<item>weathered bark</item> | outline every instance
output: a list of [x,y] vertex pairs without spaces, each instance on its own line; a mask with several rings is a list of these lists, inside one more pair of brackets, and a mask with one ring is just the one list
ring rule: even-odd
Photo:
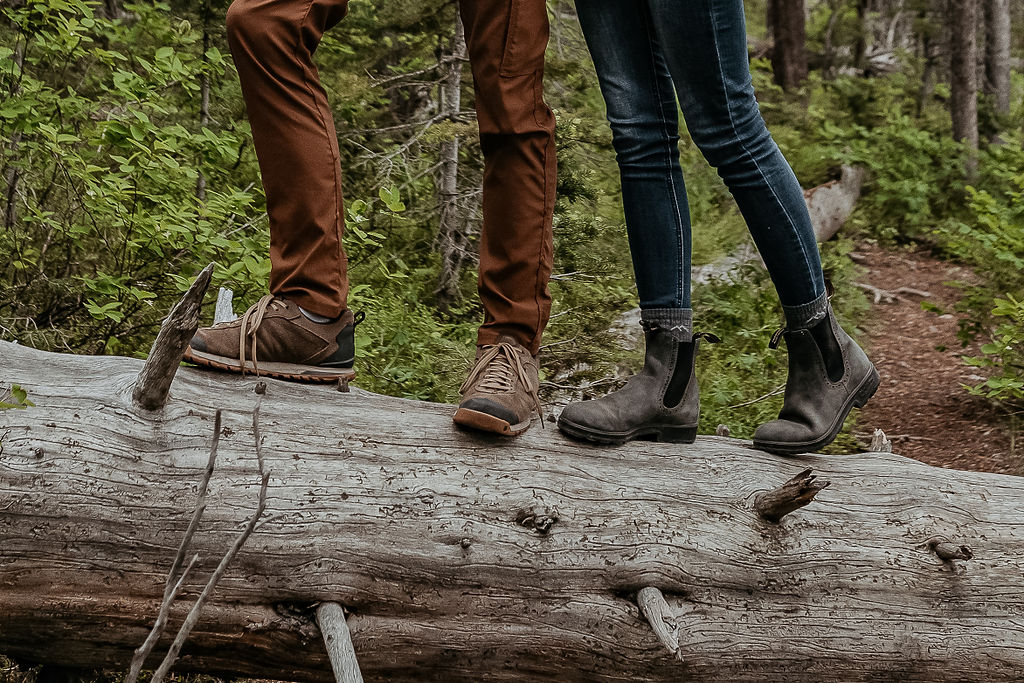
[[[260,482],[254,449],[252,410],[260,397],[263,454],[270,478],[265,516],[218,585],[179,660],[179,669],[293,680],[330,681],[331,667],[313,614],[321,601],[344,605],[356,655],[366,680],[409,681],[563,680],[854,681],[1018,680],[1024,665],[1024,478],[936,469],[892,454],[775,458],[727,438],[703,437],[694,445],[638,443],[615,449],[577,445],[538,425],[513,442],[455,430],[450,407],[268,380],[262,397],[252,393],[259,380],[182,368],[162,412],[136,409],[130,398],[141,360],[49,354],[0,341],[0,382],[21,384],[36,407],[0,412],[0,653],[67,667],[125,667],[157,617],[169,566],[191,517],[208,459],[215,409],[224,409],[217,463],[192,549],[202,555],[170,617],[172,632],[254,509]],[[807,468],[832,485],[775,525],[758,517],[756,499]],[[645,614],[667,625],[657,636],[635,602],[643,588],[657,588],[669,610],[644,591]],[[969,545],[972,560],[942,559],[937,553]],[[678,660],[660,639],[678,627]]]
[[949,0],[950,20],[952,31],[950,44],[951,60],[951,96],[950,100],[953,135],[955,139],[964,142],[972,152],[969,156],[967,164],[968,175],[973,176],[977,166],[977,158],[974,152],[978,147],[977,78],[977,42],[976,37],[978,0]]
[[146,361],[132,390],[132,400],[135,405],[146,410],[156,410],[163,407],[167,399],[168,393],[187,346],[198,328],[202,301],[211,280],[214,267],[213,262],[201,271],[184,296],[173,308],[163,322]]
[[771,58],[775,83],[787,91],[799,87],[808,76],[808,63],[806,49],[805,5],[803,0],[769,0],[767,6],[769,30],[774,39]]

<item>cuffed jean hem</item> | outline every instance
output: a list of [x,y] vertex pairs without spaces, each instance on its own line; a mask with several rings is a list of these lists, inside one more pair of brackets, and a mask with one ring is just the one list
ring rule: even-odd
[[793,330],[810,328],[819,321],[825,318],[829,309],[829,298],[827,292],[823,292],[819,297],[808,303],[795,306],[783,306],[787,328]]
[[693,313],[691,308],[653,308],[641,310],[641,321],[648,325],[654,326],[665,331],[676,340],[682,342],[688,342],[692,340],[692,323]]

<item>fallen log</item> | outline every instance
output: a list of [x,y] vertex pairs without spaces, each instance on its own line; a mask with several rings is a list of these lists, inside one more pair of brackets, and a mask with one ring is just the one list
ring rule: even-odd
[[0,341],[0,385],[21,385],[33,407],[0,411],[0,654],[72,668],[125,668],[157,618],[174,556],[192,516],[210,453],[214,414],[222,410],[219,452],[191,549],[201,556],[170,611],[168,628],[154,653],[163,653],[209,576],[252,516],[261,483],[254,445],[253,409],[261,401],[259,425],[269,482],[265,514],[212,593],[177,662],[176,670],[301,681],[333,681],[331,662],[317,623],[318,606],[333,602],[340,663],[352,647],[366,681],[501,681],[524,680],[653,681],[1020,680],[1024,651],[1024,478],[938,469],[889,453],[781,458],[756,451],[735,438],[701,437],[693,446],[643,443],[608,449],[577,444],[538,424],[514,442],[456,430],[448,406],[180,367],[162,408],[148,410],[132,401],[142,360],[50,354]]

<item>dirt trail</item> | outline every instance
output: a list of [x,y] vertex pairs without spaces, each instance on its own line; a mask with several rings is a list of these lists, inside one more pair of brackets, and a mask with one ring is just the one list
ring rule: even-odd
[[[937,259],[924,251],[887,251],[866,243],[852,256],[867,270],[860,282],[897,295],[895,301],[884,298],[876,303],[866,325],[868,352],[883,378],[877,394],[860,413],[855,434],[866,443],[874,428],[881,428],[892,441],[894,451],[932,465],[960,469],[1024,475],[1024,453],[1012,443],[1007,422],[986,401],[969,395],[962,385],[979,379],[978,369],[963,365],[961,355],[980,355],[976,345],[963,348],[957,338],[958,316],[952,309],[961,292],[945,283],[974,280],[971,270]],[[921,309],[922,299],[940,307],[942,314]],[[929,293],[925,297],[911,290]]]

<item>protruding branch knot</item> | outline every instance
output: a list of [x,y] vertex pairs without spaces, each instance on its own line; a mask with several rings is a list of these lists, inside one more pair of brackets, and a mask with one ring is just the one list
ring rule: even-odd
[[641,612],[646,618],[659,640],[674,657],[681,658],[679,650],[679,625],[664,596],[658,588],[652,587],[645,587],[637,593],[636,601]]
[[969,560],[973,558],[973,551],[968,545],[957,545],[944,536],[936,536],[925,542],[925,545],[936,554],[939,558],[945,562],[949,562],[953,560]]
[[157,410],[165,405],[170,386],[184,354],[185,350],[198,328],[201,305],[212,276],[214,265],[212,263],[202,270],[182,298],[172,309],[162,325],[145,364],[138,377],[132,396],[134,404],[146,410]]
[[772,523],[779,523],[785,515],[810,503],[820,491],[828,487],[831,483],[827,481],[817,481],[811,469],[806,469],[779,487],[770,491],[759,493],[754,500],[754,507],[760,517],[765,520]]
[[551,529],[551,528],[559,519],[558,513],[553,510],[548,510],[542,507],[535,507],[521,509],[517,512],[515,520],[516,524],[536,531],[542,535],[546,535]]

